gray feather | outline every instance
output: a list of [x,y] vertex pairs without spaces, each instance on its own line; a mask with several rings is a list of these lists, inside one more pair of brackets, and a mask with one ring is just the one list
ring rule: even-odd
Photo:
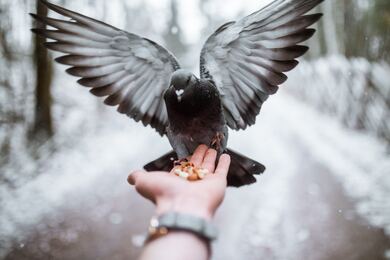
[[87,26],[97,33],[105,35],[112,37],[116,35],[117,35],[118,30],[119,32],[120,30],[116,28],[104,23],[88,17],[72,11],[66,9],[43,0],[39,0],[44,4],[50,9],[60,14],[71,18],[79,22],[79,23]]
[[30,14],[33,18],[45,24],[58,29],[66,32],[75,34],[92,39],[96,41],[107,42],[111,40],[112,39],[108,36],[96,33],[89,28],[84,25],[73,22],[66,21],[47,17],[41,17],[34,14]]
[[270,49],[275,48],[284,48],[292,46],[307,40],[308,39],[312,37],[315,32],[315,29],[307,29],[298,33],[278,38],[270,40],[267,40],[261,41],[261,45],[265,47]]
[[79,84],[87,87],[96,88],[103,87],[107,85],[111,84],[117,81],[118,81],[127,75],[129,74],[125,71],[118,71],[118,72],[111,74],[103,76],[92,78],[83,78],[79,80],[78,81]]
[[118,64],[113,64],[104,66],[90,67],[73,67],[67,70],[68,73],[74,76],[78,77],[91,78],[100,76],[109,75],[116,72],[124,70],[123,69],[125,64],[123,63],[116,63]]
[[105,49],[90,47],[76,45],[68,43],[52,42],[46,42],[44,45],[48,48],[55,51],[76,55],[80,55],[89,57],[100,56],[104,57],[105,56],[125,56],[126,54],[120,52],[114,49],[108,49],[110,48]]
[[77,55],[68,55],[57,58],[56,59],[57,62],[62,64],[67,65],[79,67],[90,67],[101,66],[110,65],[118,63],[123,62],[125,58],[121,57],[110,56],[98,57],[89,57]]
[[54,41],[45,43],[46,47],[52,50],[68,54],[56,59],[59,63],[72,66],[66,71],[71,75],[82,78],[77,82],[84,86],[92,88],[90,92],[95,96],[106,97],[104,101],[107,105],[115,106],[119,104],[118,111],[131,117],[137,121],[142,121],[145,125],[149,124],[158,131],[161,135],[165,134],[165,130],[168,120],[163,102],[156,102],[156,98],[162,97],[164,90],[168,87],[171,74],[180,67],[175,57],[165,49],[156,43],[131,33],[126,32],[104,23],[45,1],[40,1],[53,11],[72,19],[72,21],[67,21],[46,17],[42,17],[32,14],[33,18],[46,25],[56,28],[58,30],[33,29],[33,32]]
[[83,37],[79,35],[67,33],[59,30],[54,30],[36,29],[32,29],[33,32],[44,37],[54,40],[60,41],[66,43],[76,44],[81,46],[85,46],[99,48],[106,48],[110,46],[106,43],[100,42],[86,38]]
[[[202,49],[201,58],[201,78],[213,80],[221,93],[228,125],[233,129],[244,129],[255,122],[253,113],[259,113],[263,102],[271,95],[277,92],[278,86],[287,80],[285,72],[290,71],[299,64],[295,59],[301,56],[309,49],[305,46],[297,45],[314,35],[315,29],[306,29],[320,19],[322,14],[304,15],[324,0],[276,0],[260,10],[236,22],[231,22],[224,25],[211,35]],[[250,91],[254,92],[256,98],[249,98]]]

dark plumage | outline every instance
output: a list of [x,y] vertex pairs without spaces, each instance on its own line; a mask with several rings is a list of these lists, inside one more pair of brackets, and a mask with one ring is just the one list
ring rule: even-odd
[[[219,154],[223,153],[226,147],[226,143],[228,132],[223,113],[223,109],[220,96],[218,90],[210,81],[201,79],[199,80],[194,76],[189,74],[187,75],[185,71],[179,70],[173,74],[171,85],[165,92],[164,97],[168,113],[169,123],[167,129],[167,135],[173,148],[176,152],[179,158],[184,158],[192,154],[196,147],[202,144],[211,145],[214,139],[219,132],[222,137],[221,143],[215,144],[213,148],[218,148]],[[188,80],[176,82],[176,78],[184,77],[188,75]]]
[[146,170],[171,170],[172,160],[184,158],[192,154],[199,144],[206,144],[216,149],[219,155],[225,152],[231,155],[232,162],[228,176],[228,185],[237,187],[255,182],[253,175],[262,173],[266,168],[257,162],[227,148],[228,128],[239,130],[254,124],[264,101],[278,90],[278,86],[288,79],[284,73],[296,67],[299,63],[295,59],[304,54],[309,48],[298,44],[308,39],[314,34],[315,30],[307,28],[320,19],[321,14],[304,15],[324,0],[276,0],[262,9],[238,21],[226,23],[210,36],[204,46],[201,53],[200,80],[190,72],[181,69],[176,59],[170,52],[151,40],[123,31],[99,21],[41,0],[50,9],[73,20],[67,21],[31,14],[37,20],[56,29],[32,29],[35,33],[55,41],[44,43],[47,48],[66,54],[55,61],[72,67],[66,71],[71,75],[82,78],[78,81],[81,85],[91,88],[90,92],[99,97],[106,97],[104,102],[108,105],[117,106],[119,112],[156,129],[161,136],[166,134],[174,150],[145,166]]

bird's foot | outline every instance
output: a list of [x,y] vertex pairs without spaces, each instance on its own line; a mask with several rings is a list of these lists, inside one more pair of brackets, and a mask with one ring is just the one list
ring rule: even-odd
[[184,159],[179,159],[174,161],[173,164],[174,167],[182,165],[184,163],[186,163],[190,161],[186,158],[182,158]]
[[221,149],[221,144],[224,138],[224,134],[221,132],[217,132],[210,145],[210,147],[218,151]]

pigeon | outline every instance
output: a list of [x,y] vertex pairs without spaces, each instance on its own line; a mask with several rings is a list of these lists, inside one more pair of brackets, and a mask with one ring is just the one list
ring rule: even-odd
[[231,155],[231,164],[227,179],[227,186],[238,187],[256,182],[255,176],[264,172],[265,168],[262,164],[237,152],[227,148],[228,128],[235,130],[244,130],[254,124],[264,102],[278,91],[279,86],[287,80],[285,73],[295,68],[298,64],[297,59],[309,50],[308,46],[298,45],[309,39],[315,33],[315,29],[308,28],[321,18],[322,13],[306,14],[324,0],[275,0],[263,8],[239,20],[226,23],[216,30],[206,41],[200,54],[200,79],[189,71],[181,68],[177,60],[172,53],[154,41],[114,27],[102,22],[43,0],[39,0],[51,10],[67,18],[63,20],[31,14],[33,18],[52,29],[33,28],[33,32],[52,41],[45,42],[45,46],[49,49],[66,54],[55,60],[71,67],[66,72],[79,78],[78,84],[90,88],[90,92],[97,97],[105,97],[104,103],[110,106],[117,106],[118,112],[153,128],[162,136],[167,136],[173,150],[144,166],[147,171],[170,171],[173,167],[173,161],[184,160],[192,154],[198,145],[204,144],[215,149],[219,157],[223,152]]

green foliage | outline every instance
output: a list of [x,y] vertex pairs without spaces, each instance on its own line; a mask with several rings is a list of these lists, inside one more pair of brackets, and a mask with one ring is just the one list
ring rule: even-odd
[[363,22],[367,23],[368,31],[372,40],[373,45],[371,45],[369,58],[374,59],[383,59],[389,61],[390,59],[390,36],[390,0],[376,0],[369,3],[371,4],[370,8],[367,12]]
[[[325,8],[325,3],[322,4],[319,11],[324,12],[324,17],[318,25],[318,34],[316,40],[311,43],[316,45],[321,51],[320,56],[330,54],[334,54],[334,49],[330,41],[337,41],[338,53],[346,56],[350,58],[357,57],[364,57],[371,61],[383,60],[389,62],[390,60],[390,0],[329,0],[327,8]],[[333,39],[329,39],[329,35],[333,35]]]

